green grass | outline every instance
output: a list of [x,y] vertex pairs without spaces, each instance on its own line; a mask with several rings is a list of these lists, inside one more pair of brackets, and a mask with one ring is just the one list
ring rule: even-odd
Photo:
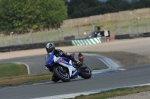
[[88,95],[84,95],[78,96],[74,98],[68,98],[71,99],[105,99],[112,98],[118,96],[123,96],[131,94],[137,94],[137,93],[150,91],[150,86],[145,86],[141,87],[129,88],[121,88],[113,90],[101,92],[101,93],[92,94]]
[[43,73],[45,74],[35,75],[26,75],[18,76],[6,77],[0,78],[0,87],[5,87],[18,85],[29,84],[37,83],[42,82],[49,81],[52,75],[50,74],[52,73]]
[[25,84],[29,84],[34,83],[41,82],[45,81],[50,80],[51,76],[51,73],[46,73],[35,75],[28,75],[27,68],[24,64],[20,64],[8,63],[3,63],[5,64],[0,64],[0,87],[12,86]]
[[23,75],[27,75],[27,69],[25,65],[21,64],[7,63],[3,64],[0,64],[0,78],[5,77],[19,76]]

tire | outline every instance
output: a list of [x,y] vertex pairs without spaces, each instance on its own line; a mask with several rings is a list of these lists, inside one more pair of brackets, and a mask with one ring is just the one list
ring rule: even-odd
[[54,73],[51,80],[54,82],[58,82],[60,80],[56,75],[55,77]]
[[92,74],[90,69],[87,67],[79,73],[79,77],[80,76],[85,79],[87,79],[91,78]]
[[54,67],[53,70],[54,73],[56,77],[57,77],[64,82],[69,82],[70,80],[70,76],[66,69],[61,66],[56,66],[58,67]]

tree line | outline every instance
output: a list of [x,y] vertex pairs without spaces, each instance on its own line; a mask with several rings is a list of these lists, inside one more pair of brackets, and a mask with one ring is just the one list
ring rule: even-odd
[[98,0],[71,0],[69,3],[68,0],[0,0],[0,33],[2,33],[9,34],[10,32],[25,33],[30,31],[31,30],[35,30],[39,31],[39,30],[47,28],[47,29],[54,28],[59,28],[64,20],[66,19],[75,18],[85,17],[89,16],[102,14],[121,11],[127,10],[131,10],[135,9],[140,8],[150,7],[150,0],[133,0],[130,2],[127,0],[107,0],[106,2],[102,2]]
[[68,18],[76,18],[85,17],[93,15],[97,15],[102,14],[116,12],[120,11],[131,10],[141,8],[145,8],[150,7],[150,0],[129,0],[131,1],[127,0],[107,0],[106,2],[102,2],[98,0],[72,0],[69,2],[66,1],[68,0],[65,0],[65,2],[68,7]]
[[50,28],[56,28],[60,26],[62,24],[63,20],[67,18],[67,7],[64,2],[63,0],[0,0],[0,32],[2,32],[6,34],[11,32],[11,31],[19,33],[25,33],[31,30],[45,29],[45,28],[49,29]]

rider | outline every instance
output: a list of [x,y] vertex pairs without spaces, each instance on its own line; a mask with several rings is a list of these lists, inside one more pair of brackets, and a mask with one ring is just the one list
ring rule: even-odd
[[95,33],[95,37],[100,37],[101,35],[101,31],[100,33],[101,27],[99,26],[98,25],[97,30]]
[[77,67],[79,68],[82,64],[82,63],[71,56],[70,53],[66,53],[63,51],[59,49],[55,49],[55,47],[54,43],[48,43],[46,44],[47,58],[48,58],[49,53],[53,51],[55,52],[53,53],[57,56],[60,56],[65,57],[71,60],[76,63]]

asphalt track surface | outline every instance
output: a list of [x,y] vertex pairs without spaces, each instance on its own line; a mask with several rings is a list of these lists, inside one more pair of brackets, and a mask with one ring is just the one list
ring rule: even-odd
[[[104,90],[112,88],[116,88],[126,86],[143,84],[148,83],[150,83],[150,73],[150,66],[148,65],[146,66],[142,66],[123,68],[126,70],[110,70],[106,72],[93,74],[93,76],[89,79],[86,80],[81,78],[74,79],[69,82],[66,83],[62,82],[54,83],[51,81],[43,83],[39,83],[30,85],[25,85],[13,87],[0,88],[0,99],[29,99],[43,97],[53,96],[67,94],[77,93],[81,92],[85,92],[89,91],[94,92],[102,90]],[[34,72],[33,74],[39,73],[46,72],[46,69],[42,66],[44,66],[44,63],[43,63],[45,55],[40,55],[38,56],[26,57],[10,59],[6,60],[1,60],[0,63],[11,62],[21,62],[25,63],[29,65],[31,70]],[[107,69],[108,67],[100,60],[94,56],[85,56],[85,64],[89,64],[87,65],[91,68],[100,68]],[[92,60],[92,64],[91,62]]]

